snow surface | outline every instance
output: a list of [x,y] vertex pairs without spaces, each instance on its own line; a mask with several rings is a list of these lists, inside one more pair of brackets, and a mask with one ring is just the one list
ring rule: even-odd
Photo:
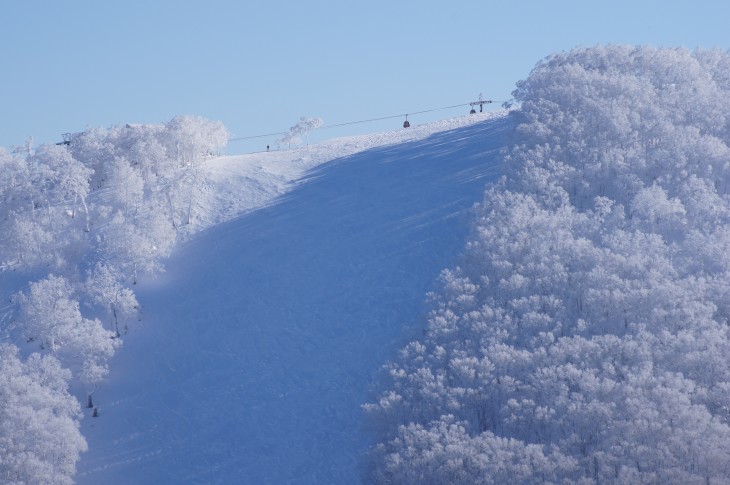
[[485,184],[501,175],[500,153],[514,124],[510,116],[503,113],[471,116],[378,135],[342,139],[293,150],[217,158],[208,162],[189,238],[166,263],[167,272],[155,280],[141,282],[137,291],[144,318],[129,334],[113,362],[110,379],[93,396],[102,416],[83,420],[83,431],[91,448],[79,461],[77,481],[82,484],[243,483],[355,483],[360,481],[361,458],[371,440],[360,406],[373,397],[369,390],[382,366],[415,330],[413,324],[424,321],[426,295],[441,270],[454,264],[467,236],[471,206],[482,198]]
[[[456,129],[505,115],[504,111],[458,117],[420,125],[414,125],[410,128],[387,132],[341,138],[307,146],[302,146],[292,149],[220,157],[206,162],[204,167],[205,177],[195,196],[196,200],[192,224],[181,228],[189,234],[194,234],[206,228],[271,203],[276,197],[286,192],[303,179],[307,171],[326,162],[374,148],[420,140],[439,132]],[[235,141],[230,147],[235,149]]]

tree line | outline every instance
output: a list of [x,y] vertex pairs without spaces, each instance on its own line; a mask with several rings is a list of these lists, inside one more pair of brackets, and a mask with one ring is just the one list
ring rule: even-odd
[[431,309],[423,337],[407,345],[385,369],[379,396],[365,407],[378,439],[368,461],[367,480],[381,483],[724,483],[730,480],[730,197],[730,54],[720,51],[624,46],[603,46],[562,52],[542,60],[512,94],[519,105],[512,147],[504,158],[506,177],[488,188],[476,210],[472,231],[458,266],[442,271],[440,290],[431,295]]
[[168,255],[184,228],[195,216],[195,199],[201,174],[200,162],[225,146],[228,136],[223,124],[193,116],[179,116],[158,125],[121,125],[109,128],[95,128],[71,135],[67,143],[34,147],[30,143],[11,151],[0,148],[0,272],[29,284],[11,296],[10,314],[0,330],[7,343],[0,344],[0,459],[0,480],[4,483],[71,483],[78,457],[87,447],[78,427],[83,410],[78,398],[69,394],[69,385],[85,388],[84,405],[93,406],[91,395],[109,371],[108,362],[121,344],[126,329],[138,318],[139,306],[132,289],[142,275],[163,271],[162,260]]

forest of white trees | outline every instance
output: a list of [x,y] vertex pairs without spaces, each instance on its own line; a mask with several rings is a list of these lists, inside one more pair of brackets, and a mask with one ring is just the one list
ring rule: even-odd
[[380,395],[365,407],[378,442],[369,459],[368,480],[378,483],[449,484],[502,483],[653,483],[702,484],[730,482],[730,132],[730,53],[717,51],[621,46],[581,48],[552,56],[539,63],[514,92],[519,123],[505,161],[506,177],[486,190],[459,266],[443,272],[423,337],[407,345],[385,369]]
[[[160,125],[122,125],[106,129],[91,129],[70,136],[67,144],[39,146],[36,150],[30,143],[10,151],[0,148],[0,272],[27,283],[11,297],[14,313],[0,328],[0,357],[0,482],[11,484],[71,484],[78,457],[87,447],[79,431],[79,421],[91,395],[108,372],[109,361],[121,344],[126,329],[136,321],[139,308],[132,288],[140,276],[162,270],[162,262],[178,239],[181,229],[192,220],[201,161],[225,147],[228,136],[223,124],[192,116],[180,116]],[[70,387],[85,389],[87,396],[71,396]]]

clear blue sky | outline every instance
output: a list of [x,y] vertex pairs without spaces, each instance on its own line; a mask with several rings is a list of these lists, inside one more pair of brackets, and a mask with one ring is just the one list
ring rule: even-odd
[[[730,49],[730,1],[621,0],[594,2],[587,0],[461,1],[403,0],[223,1],[75,1],[1,0],[2,24],[0,31],[0,146],[20,145],[31,135],[36,144],[59,141],[61,133],[123,123],[157,123],[179,114],[193,114],[222,121],[234,137],[285,131],[302,116],[319,116],[329,125],[470,102],[483,92],[486,99],[509,100],[516,81],[525,78],[537,61],[550,54],[580,46],[619,43]],[[318,138],[399,128],[400,119],[320,131]],[[229,153],[256,149],[274,140],[264,139],[229,145]],[[459,109],[411,117],[413,124],[462,113]]]

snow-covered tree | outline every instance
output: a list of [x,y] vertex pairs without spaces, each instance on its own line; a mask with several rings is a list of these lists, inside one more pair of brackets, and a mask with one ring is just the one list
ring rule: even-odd
[[136,284],[141,273],[153,274],[163,269],[162,259],[168,255],[175,241],[176,234],[173,227],[164,215],[158,212],[146,211],[138,218],[134,224],[130,224],[121,212],[117,211],[110,219],[107,224],[100,232],[102,242],[100,249],[107,257],[108,263],[114,267],[119,275],[123,275],[125,279]]
[[81,314],[78,301],[73,298],[73,289],[64,277],[51,276],[31,284],[28,293],[20,293],[17,298],[20,305],[22,322],[27,339],[38,344],[40,348],[56,356],[79,377],[82,382],[90,386],[98,384],[108,372],[107,363],[121,342],[115,338],[115,332],[104,329],[100,321],[84,318]]
[[104,186],[110,189],[105,192],[100,199],[111,207],[117,207],[121,212],[130,224],[134,222],[144,202],[144,180],[140,171],[134,169],[126,158],[122,157],[117,157],[109,164],[108,171],[108,179]]
[[386,369],[382,394],[366,407],[378,430],[379,442],[372,456],[370,478],[376,482],[418,483],[720,483],[730,481],[730,359],[730,257],[730,192],[730,56],[726,52],[622,46],[570,50],[547,58],[517,88],[514,97],[520,104],[514,146],[506,156],[508,175],[487,190],[459,267],[443,272],[440,292],[435,293],[424,339],[410,343]]
[[53,235],[40,221],[29,217],[15,216],[6,227],[6,240],[7,244],[6,248],[11,251],[9,256],[19,263],[25,265],[30,265],[37,264],[44,261],[48,261],[50,248],[53,241]]
[[290,128],[289,132],[281,138],[276,140],[276,144],[291,146],[292,144],[296,145],[302,143],[301,136],[307,137],[309,132],[322,126],[324,122],[321,118],[313,117],[301,117],[299,122]]
[[32,484],[72,485],[76,464],[82,452],[86,451],[87,445],[79,430],[80,408],[78,401],[68,394],[69,371],[65,370],[53,356],[41,356],[35,352],[25,362],[19,358],[17,348],[7,344],[0,344],[0,426],[0,483],[18,485]]
[[[10,218],[11,212],[15,213],[24,210],[23,205],[26,204],[27,191],[30,181],[30,175],[26,157],[8,153],[5,149],[0,147],[0,204],[2,220],[6,221]],[[25,209],[31,209],[26,205]]]
[[183,166],[191,164],[203,158],[217,154],[226,144],[228,139],[228,134],[222,123],[208,120],[200,116],[177,116],[165,124],[165,129],[162,137],[162,141],[168,153],[180,161]]
[[35,193],[33,210],[42,203],[48,207],[61,204],[68,205],[75,214],[75,203],[79,200],[85,207],[85,200],[89,192],[89,180],[93,171],[74,158],[65,146],[49,145],[43,145],[28,159],[31,175],[31,184]]
[[94,302],[104,307],[108,313],[108,317],[117,337],[121,337],[120,328],[122,322],[122,329],[126,327],[125,321],[136,314],[139,305],[133,292],[121,283],[124,279],[116,270],[102,263],[97,263],[94,269],[89,271],[86,283],[86,291],[91,295]]
[[[0,164],[3,174],[0,178],[0,204],[4,218],[0,221],[6,242],[3,260],[28,267],[42,263],[65,264],[67,251],[72,243],[76,243],[76,236],[70,235],[77,226],[89,229],[89,210],[86,200],[89,193],[89,181],[92,171],[81,162],[75,159],[65,147],[45,145],[31,153],[0,154]],[[75,222],[78,208],[83,209],[84,217],[83,222]],[[58,237],[63,232],[65,237]]]
[[183,115],[165,123],[149,125],[121,125],[105,129],[95,128],[70,136],[68,145],[27,146],[11,153],[0,148],[0,272],[12,268],[18,281],[35,279],[16,294],[17,314],[8,328],[0,328],[3,335],[11,334],[35,352],[25,363],[18,359],[13,348],[0,343],[0,483],[71,483],[75,463],[86,444],[78,433],[78,402],[65,391],[69,381],[87,390],[87,400],[109,371],[108,362],[122,342],[120,338],[137,312],[138,303],[130,287],[140,275],[158,272],[177,239],[176,228],[192,219],[201,178],[201,162],[226,144],[227,132],[221,123]]

